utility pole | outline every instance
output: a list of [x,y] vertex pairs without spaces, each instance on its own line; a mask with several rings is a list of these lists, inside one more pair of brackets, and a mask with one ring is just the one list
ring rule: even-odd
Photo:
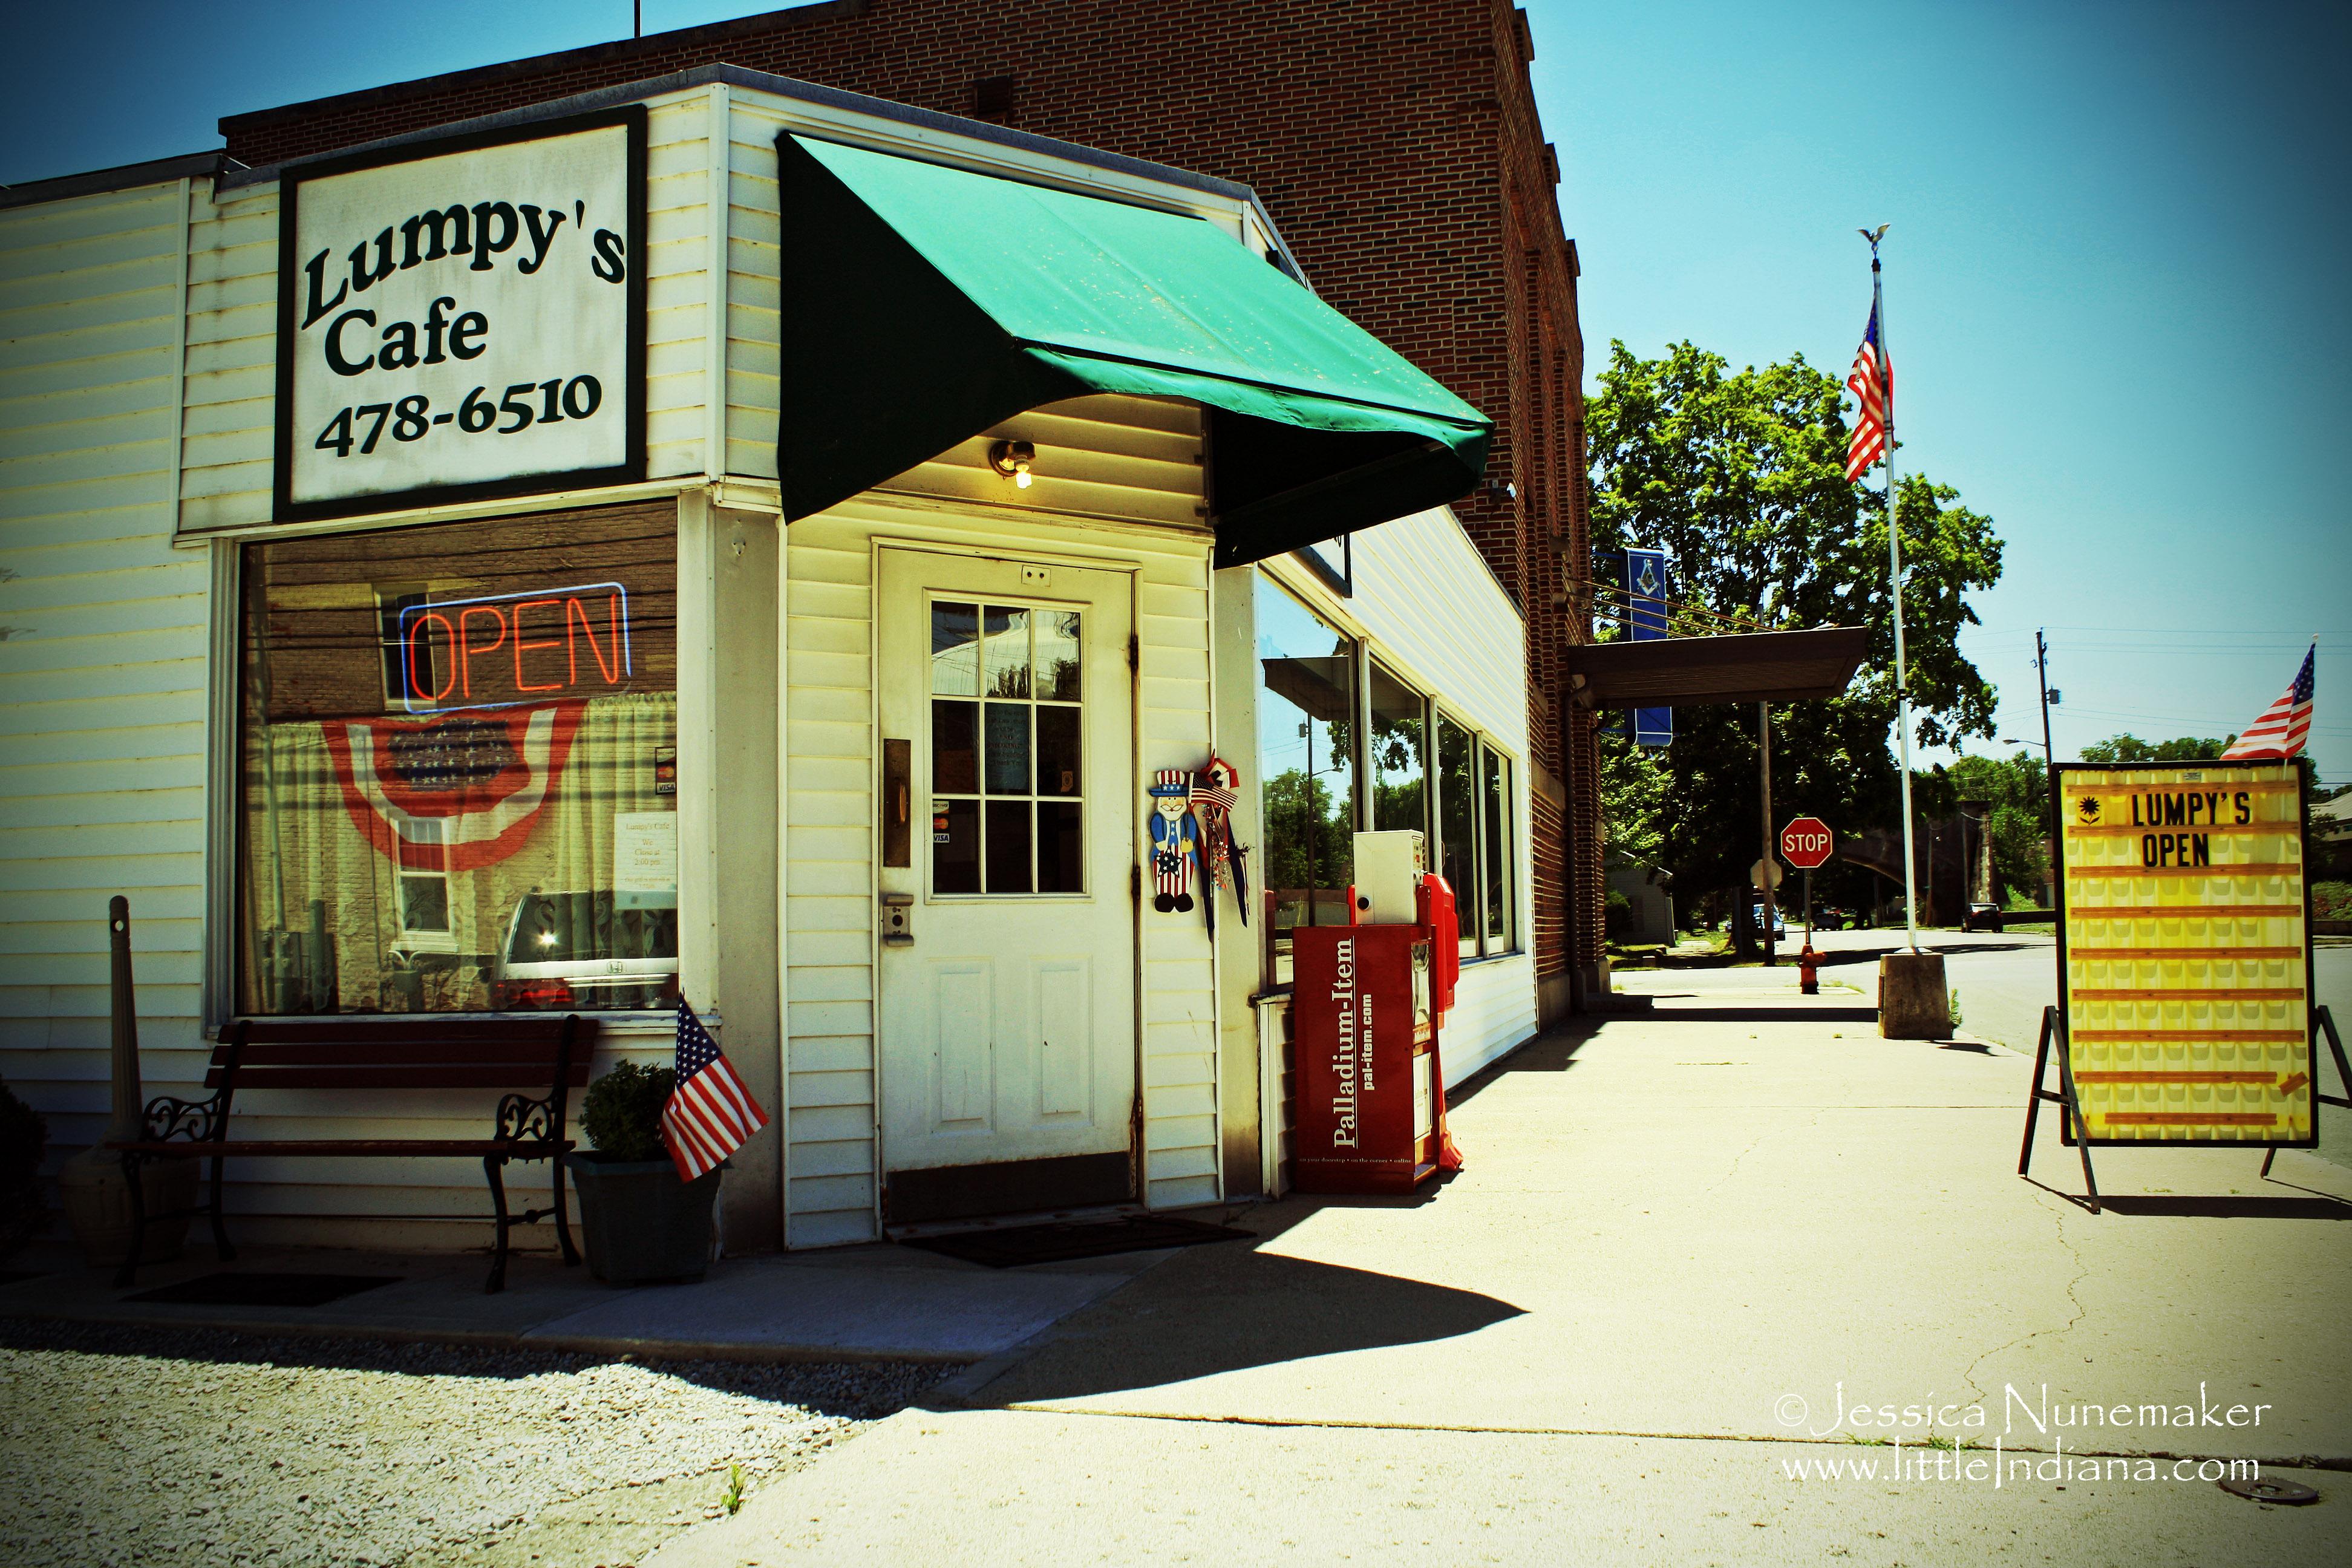
[[1769,872],[1775,865],[1776,845],[1773,826],[1770,730],[1768,703],[1759,702],[1762,829],[1759,868],[1768,873],[1758,879],[1761,886],[1763,915],[1761,935],[1765,963],[1769,966],[1777,963],[1774,931],[1777,916],[1777,900]]
[[2054,762],[2049,710],[2051,694],[2047,678],[2045,629],[2037,627],[2036,641],[2037,684],[2044,737],[2048,851],[2045,860],[2045,874],[2041,908],[2053,908],[2056,877],[2055,861],[2059,847],[2060,815],[2054,780]]

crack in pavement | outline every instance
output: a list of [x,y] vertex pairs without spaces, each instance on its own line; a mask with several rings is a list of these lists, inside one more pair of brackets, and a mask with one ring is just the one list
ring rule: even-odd
[[2067,1322],[2054,1329],[2038,1329],[1990,1349],[1972,1361],[1963,1373],[1964,1382],[1979,1405],[1985,1394],[1973,1377],[1977,1369],[1992,1357],[2018,1348],[2042,1337],[2064,1334],[2084,1321],[2088,1313],[2075,1290],[2090,1271],[2079,1250],[2065,1231],[2063,1203],[2035,1195],[2034,1202],[2052,1216],[2059,1243],[2074,1261],[2076,1271],[2066,1286],[2066,1296],[2074,1311]]
[[[1738,1431],[1685,1431],[1544,1425],[1424,1422],[1139,1410],[1101,1410],[1038,1402],[1016,1402],[985,1408],[1014,1413],[1116,1420],[1164,1421],[1279,1428],[1454,1433],[1471,1435],[1609,1437],[1702,1442],[1785,1443],[1838,1447],[1878,1447],[1843,1436],[1814,1436],[1804,1434],[1759,1434]],[[2256,1456],[2191,1451],[2042,1447],[2030,1443],[2002,1443],[2003,1451],[2044,1454],[2057,1452],[2091,1458],[2178,1459],[2247,1459],[2273,1468],[2352,1471],[2352,1456],[2295,1455]],[[1963,1451],[1990,1451],[1990,1446],[1969,1442],[1961,1445]]]

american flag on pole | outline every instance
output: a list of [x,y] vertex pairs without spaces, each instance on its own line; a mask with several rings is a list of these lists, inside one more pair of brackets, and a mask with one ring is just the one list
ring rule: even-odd
[[2293,757],[2304,750],[2311,726],[2315,697],[2316,645],[2315,640],[2290,687],[2222,753],[2223,759]]
[[1874,305],[1866,330],[1846,384],[1857,398],[1858,407],[1850,440],[1845,476],[1850,483],[1858,481],[1884,454],[1892,393],[1892,367],[1880,350],[1877,307]]
[[685,999],[681,996],[677,1015],[676,1085],[661,1116],[662,1136],[683,1181],[692,1181],[716,1166],[769,1121]]

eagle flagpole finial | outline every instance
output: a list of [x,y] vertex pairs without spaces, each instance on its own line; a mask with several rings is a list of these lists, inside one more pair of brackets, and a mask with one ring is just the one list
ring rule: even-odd
[[1874,256],[1884,236],[1892,225],[1882,224],[1874,231],[1868,228],[1858,228],[1857,232],[1870,244]]

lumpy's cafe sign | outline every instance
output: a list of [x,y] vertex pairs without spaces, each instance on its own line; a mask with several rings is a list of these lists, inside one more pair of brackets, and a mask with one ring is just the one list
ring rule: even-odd
[[634,108],[362,153],[289,169],[281,184],[276,514],[287,521],[425,506],[502,495],[632,482],[643,477],[644,110]]

